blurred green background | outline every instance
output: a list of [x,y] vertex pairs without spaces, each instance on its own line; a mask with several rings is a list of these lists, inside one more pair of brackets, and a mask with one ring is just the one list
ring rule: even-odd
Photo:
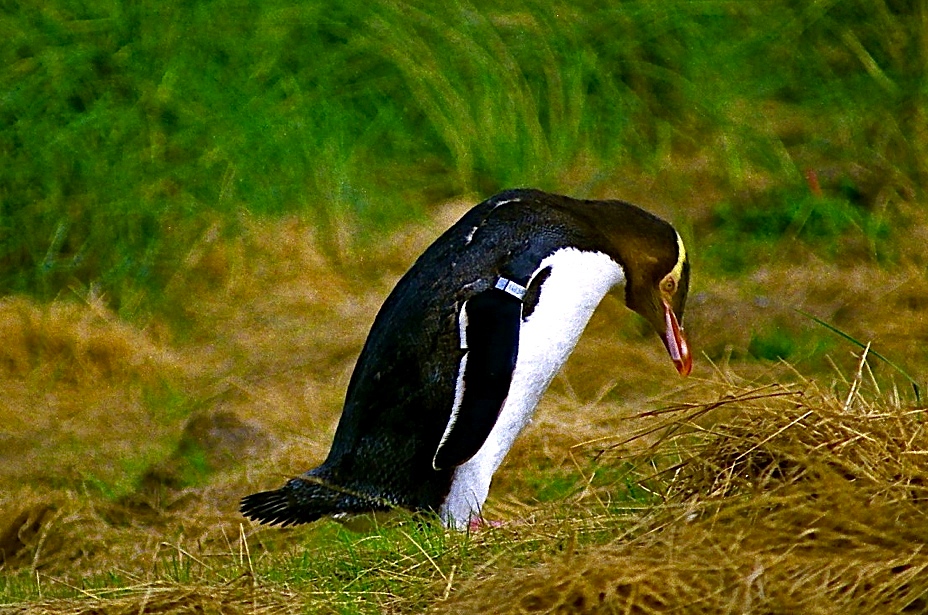
[[195,242],[208,228],[234,234],[239,215],[299,214],[325,230],[347,220],[358,243],[422,213],[424,206],[461,193],[488,195],[504,187],[533,186],[588,196],[622,172],[671,173],[679,187],[711,184],[730,196],[688,216],[704,236],[703,265],[724,274],[739,274],[783,234],[834,247],[849,233],[864,239],[874,257],[891,259],[892,201],[914,199],[928,174],[928,4],[925,0],[580,2],[451,2],[224,0],[190,2],[42,0],[0,4],[0,294],[25,293],[46,300],[72,291],[102,293],[121,316],[132,321],[161,308],[162,291]]

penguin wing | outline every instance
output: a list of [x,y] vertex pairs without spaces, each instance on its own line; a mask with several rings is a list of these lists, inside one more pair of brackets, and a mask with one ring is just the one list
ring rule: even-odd
[[494,287],[471,297],[462,307],[459,318],[462,348],[466,350],[460,364],[456,388],[455,403],[447,426],[433,459],[433,468],[438,469],[455,467],[467,461],[481,448],[496,422],[508,395],[517,356],[522,309],[521,299]]

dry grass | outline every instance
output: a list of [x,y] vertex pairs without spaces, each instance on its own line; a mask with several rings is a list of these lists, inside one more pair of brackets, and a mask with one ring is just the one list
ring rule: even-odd
[[[581,446],[575,455],[598,454],[601,462],[621,459],[637,467],[638,480],[660,494],[653,504],[614,508],[607,500],[620,490],[613,484],[587,489],[564,501],[533,507],[530,516],[467,538],[408,523],[369,535],[338,539],[334,545],[299,546],[311,533],[284,533],[295,545],[276,544],[280,529],[227,537],[222,549],[205,534],[183,543],[148,545],[151,574],[109,589],[75,589],[76,598],[31,601],[12,612],[57,613],[220,612],[225,613],[340,612],[352,605],[361,612],[419,612],[426,603],[436,612],[463,613],[788,613],[879,613],[922,612],[928,607],[928,410],[878,397],[862,381],[853,396],[815,387],[755,387],[715,381],[725,393],[710,401],[673,406],[627,438]],[[274,572],[294,565],[286,559],[304,548],[311,551],[301,562],[307,578],[290,571],[290,581]],[[384,587],[350,587],[363,577],[384,578]],[[69,582],[39,572],[40,585]],[[339,568],[345,575],[337,592],[329,584]],[[174,572],[158,565],[166,558],[174,562]],[[198,522],[183,521],[193,531]]]
[[[661,468],[664,483],[663,503],[652,508],[631,532],[605,545],[565,553],[532,567],[480,575],[458,590],[450,603],[441,605],[442,613],[724,613],[879,613],[924,612],[928,607],[928,410],[865,399],[857,393],[844,400],[811,388],[804,390],[743,390],[714,402],[678,408],[662,431],[671,435],[648,447],[637,463],[643,466],[656,459],[680,459]],[[728,418],[704,427],[705,413],[725,408]]]
[[[159,454],[164,444],[161,437],[169,422],[144,408],[144,395],[162,390],[164,383],[184,380],[186,369],[177,353],[138,330],[116,319],[99,300],[62,302],[41,306],[24,299],[8,298],[0,301],[0,390],[3,400],[0,409],[0,463],[3,469],[0,473],[0,500],[19,501],[23,484],[39,489],[64,480],[104,480],[114,484],[125,470],[111,463],[116,459],[142,462]],[[140,449],[140,434],[158,434]],[[101,426],[106,426],[106,437],[101,439]]]
[[[235,506],[240,495],[272,485],[322,459],[330,442],[351,368],[379,304],[414,257],[465,208],[453,202],[429,219],[363,254],[324,259],[305,222],[244,220],[242,238],[227,243],[208,233],[192,252],[170,291],[187,294],[186,330],[179,337],[155,320],[135,328],[120,321],[92,293],[42,306],[18,298],[0,302],[0,555],[0,610],[29,613],[320,612],[630,612],[875,613],[926,610],[928,447],[924,415],[900,374],[792,311],[796,307],[817,315],[897,361],[923,382],[928,369],[924,242],[915,234],[892,269],[864,261],[832,265],[796,248],[782,265],[768,264],[743,281],[697,278],[686,320],[693,348],[706,350],[689,381],[678,380],[659,343],[615,300],[606,301],[494,482],[488,511],[508,524],[467,538],[414,521],[355,536],[330,523],[289,530],[243,527]],[[832,340],[790,364],[756,361],[745,353],[752,330],[769,326],[798,338]]]
[[112,591],[93,592],[86,590],[81,598],[38,603],[10,609],[9,613],[69,613],[75,615],[96,615],[102,613],[113,615],[136,615],[140,613],[253,613],[265,615],[298,611],[294,594],[278,587],[272,590],[259,587],[246,575],[227,583],[220,585],[154,583]]

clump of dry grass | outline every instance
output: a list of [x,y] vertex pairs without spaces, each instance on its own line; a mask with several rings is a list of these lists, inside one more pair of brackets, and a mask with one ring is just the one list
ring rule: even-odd
[[[875,613],[922,612],[926,607],[928,556],[924,552],[924,536],[928,526],[922,517],[900,530],[899,507],[873,507],[852,493],[832,493],[832,497],[810,499],[807,493],[790,498],[758,499],[749,510],[724,508],[709,516],[690,521],[682,516],[658,526],[638,538],[563,556],[529,569],[508,570],[461,588],[452,603],[442,605],[438,611],[460,613],[651,613],[674,612],[699,613],[741,612],[764,613]],[[763,511],[763,505],[774,505],[773,511]]]
[[[860,394],[860,372],[850,393],[838,395],[809,383],[803,388],[739,388],[711,402],[679,406],[661,422],[664,436],[636,454],[639,466],[656,465],[660,471],[648,481],[663,477],[664,501],[641,518],[639,526],[605,545],[567,552],[532,567],[481,574],[457,591],[439,611],[461,613],[701,613],[736,612],[870,613],[925,612],[928,602],[928,410],[899,404],[898,400]],[[610,455],[631,450],[623,444],[603,453]],[[708,420],[713,410],[720,419]]]
[[686,459],[678,466],[679,472],[669,487],[673,497],[681,499],[699,494],[703,499],[765,492],[822,480],[829,477],[846,481],[873,498],[928,501],[928,434],[925,429],[926,409],[911,409],[888,402],[880,404],[857,397],[849,402],[808,389],[792,391],[778,398],[754,405],[746,412],[735,413],[724,422],[711,427],[707,438],[686,449]]

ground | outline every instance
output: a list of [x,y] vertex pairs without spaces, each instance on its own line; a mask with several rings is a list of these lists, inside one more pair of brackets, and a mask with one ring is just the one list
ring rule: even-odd
[[[238,498],[316,465],[328,450],[351,369],[380,302],[414,257],[476,199],[463,198],[436,205],[431,217],[393,234],[376,246],[335,263],[316,249],[313,227],[297,219],[248,219],[241,237],[231,243],[204,239],[175,286],[187,296],[184,332],[130,326],[108,311],[105,297],[64,298],[47,304],[14,297],[0,303],[4,405],[2,568],[7,605],[78,613],[84,608],[138,609],[146,601],[165,600],[184,609],[207,594],[219,609],[294,608],[300,603],[405,612],[450,600],[457,612],[499,603],[538,613],[575,600],[575,612],[595,612],[594,603],[657,609],[710,592],[733,604],[811,605],[811,596],[836,604],[924,604],[923,555],[925,452],[922,408],[905,374],[922,375],[928,365],[924,244],[918,236],[900,241],[898,262],[889,267],[867,259],[830,263],[798,240],[741,279],[701,273],[699,249],[693,248],[693,284],[685,322],[696,357],[693,376],[680,380],[657,337],[616,298],[607,298],[494,481],[486,515],[504,524],[470,536],[450,535],[432,524],[409,521],[357,534],[328,521],[290,530],[256,527],[236,514]],[[629,198],[672,218],[675,212],[697,211],[698,203],[662,201],[656,189],[628,183]],[[865,592],[857,585],[871,572],[880,592]],[[865,350],[809,316],[866,345]],[[834,573],[820,589],[821,566]]]

